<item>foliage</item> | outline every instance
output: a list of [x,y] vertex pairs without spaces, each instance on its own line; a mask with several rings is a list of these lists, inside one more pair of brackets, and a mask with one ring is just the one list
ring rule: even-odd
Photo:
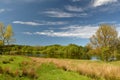
[[11,24],[10,26],[9,24],[6,28],[3,23],[0,23],[0,44],[5,45],[6,44],[10,45],[9,44],[15,40],[11,37],[13,37],[13,32]]
[[[0,56],[0,80],[8,80],[6,79],[11,80],[58,80],[56,79],[65,80],[71,80],[69,79],[76,80],[91,80],[93,79],[86,77],[88,76],[79,75],[78,73],[74,72],[65,71],[61,69],[58,69],[54,64],[50,63],[51,64],[45,63],[41,63],[35,62],[28,57],[20,56],[9,56],[5,55],[7,56]],[[9,59],[10,63],[3,64],[2,62],[3,60],[7,60],[8,61]]]
[[[106,61],[110,61],[108,60],[112,57],[116,58],[115,54],[114,56],[116,50],[116,46],[118,43],[118,33],[115,28],[114,26],[106,24],[102,24],[96,32],[90,39],[90,43],[94,51],[98,51],[97,53],[99,57],[100,56],[102,60]],[[99,48],[99,51],[98,50]]]
[[79,59],[90,59],[90,55],[86,52],[90,51],[85,47],[79,46],[74,44],[70,44],[67,46],[56,45],[44,46],[26,46],[22,45],[24,46],[20,45],[10,45],[2,46],[2,47],[4,51],[3,55],[4,54],[15,55],[24,55],[31,56],[44,57],[59,58],[64,58]]

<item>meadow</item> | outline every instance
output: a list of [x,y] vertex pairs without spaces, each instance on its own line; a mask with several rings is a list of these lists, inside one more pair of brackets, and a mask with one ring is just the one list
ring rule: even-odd
[[71,59],[64,59],[46,58],[29,57],[23,56],[17,56],[1,55],[0,58],[0,80],[120,80],[120,61],[108,62],[107,63],[100,61],[81,60]]

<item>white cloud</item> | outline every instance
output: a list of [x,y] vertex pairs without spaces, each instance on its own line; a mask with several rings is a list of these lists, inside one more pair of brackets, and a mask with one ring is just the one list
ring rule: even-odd
[[0,13],[2,13],[6,11],[5,9],[0,9]]
[[60,28],[60,31],[48,30],[47,30],[40,32],[35,32],[31,34],[37,35],[41,35],[55,37],[70,37],[83,38],[89,38],[95,33],[98,28],[98,27],[90,25],[82,26],[75,25],[71,26],[62,28]]
[[[58,29],[61,31],[47,30],[46,30],[39,32],[40,31],[36,32],[32,32],[34,33],[28,32],[23,32],[23,34],[30,35],[41,35],[53,37],[63,37],[78,38],[90,38],[94,33],[95,35],[95,33],[99,27],[97,26],[88,25],[82,26],[77,25],[73,25],[71,26],[60,28]],[[118,36],[120,36],[120,24],[117,24],[116,30],[118,31]]]
[[44,13],[48,15],[46,16],[59,18],[64,18],[77,17],[82,17],[87,16],[87,13],[78,13],[80,14],[74,13],[70,13],[59,10],[53,10],[49,11],[45,11]]
[[66,10],[76,12],[83,12],[83,9],[80,7],[72,6],[68,5],[70,6],[65,6]]
[[42,21],[41,24],[46,25],[63,25],[69,23],[67,22],[63,21],[65,22],[61,21],[52,22],[48,21],[50,22],[44,21]]
[[71,1],[76,2],[80,1],[82,0],[73,0]]
[[32,33],[30,32],[23,32],[23,34],[32,35]]
[[13,23],[18,24],[23,24],[27,25],[36,26],[41,25],[41,24],[34,22],[29,22],[17,21],[13,21]]
[[96,7],[109,4],[117,2],[119,0],[93,0],[92,6],[95,7]]
[[74,17],[76,15],[73,14],[61,11],[47,11],[43,13],[47,13],[49,17],[60,17],[58,18],[67,17]]
[[13,21],[13,23],[18,24],[22,24],[34,26],[45,25],[60,25],[67,24],[67,22],[58,21],[56,22],[51,22],[43,21],[38,23],[36,22],[30,22],[18,21]]

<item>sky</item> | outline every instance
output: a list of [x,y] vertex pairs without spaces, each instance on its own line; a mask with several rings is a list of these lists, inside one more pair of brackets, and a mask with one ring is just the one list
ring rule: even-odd
[[14,37],[16,40],[15,44],[24,45],[47,45],[58,44],[62,45],[75,44],[84,46],[85,45],[88,43],[89,43],[89,38],[95,33],[98,28],[100,24],[110,24],[115,25],[118,32],[120,35],[120,0],[0,0],[0,22],[3,22],[5,25],[6,26],[9,24],[11,24],[13,29],[14,35]]

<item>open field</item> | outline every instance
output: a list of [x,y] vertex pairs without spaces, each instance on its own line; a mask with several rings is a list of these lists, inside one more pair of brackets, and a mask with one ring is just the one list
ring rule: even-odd
[[36,58],[32,57],[31,59],[32,59],[39,64],[40,63],[52,63],[56,65],[57,67],[66,71],[73,71],[79,73],[80,75],[84,75],[93,79],[98,80],[120,80],[120,61],[105,63],[106,62],[97,61],[81,60],[64,59],[59,59],[43,58]]
[[75,80],[91,80],[93,79],[86,77],[88,76],[79,75],[78,73],[74,72],[65,71],[62,69],[57,68],[54,64],[50,63],[39,63],[34,61],[28,57],[22,56],[6,56],[2,55],[4,56],[0,56],[0,80],[72,80],[70,79]]
[[28,57],[22,56],[6,56],[2,55],[4,56],[0,56],[0,80],[120,80],[120,61],[106,63],[99,61],[80,60],[68,59],[63,59],[45,58]]

